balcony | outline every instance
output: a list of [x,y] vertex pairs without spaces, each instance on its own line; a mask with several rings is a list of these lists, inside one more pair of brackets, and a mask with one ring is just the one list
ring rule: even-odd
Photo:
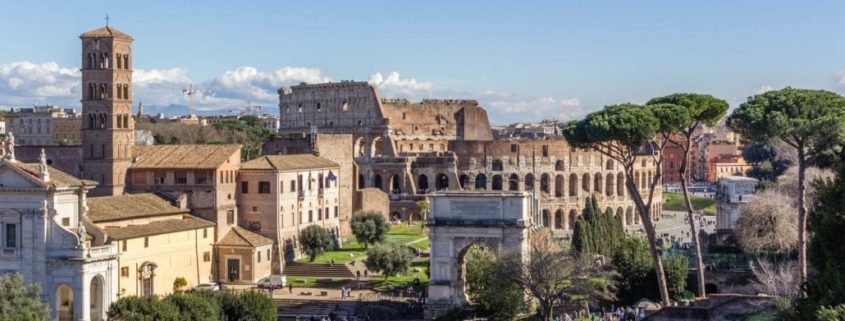
[[117,247],[113,245],[104,245],[102,246],[91,247],[86,250],[87,253],[84,255],[88,258],[100,258],[113,256],[117,255]]

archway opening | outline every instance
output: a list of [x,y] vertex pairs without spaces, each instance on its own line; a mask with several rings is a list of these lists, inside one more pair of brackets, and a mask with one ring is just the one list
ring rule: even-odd
[[473,244],[468,246],[459,253],[459,281],[463,291],[464,299],[468,302],[474,302],[474,300],[487,283],[486,277],[490,275],[488,272],[495,260],[495,252],[485,245],[479,244]]
[[540,186],[541,192],[548,193],[550,193],[550,177],[548,174],[544,173],[541,175],[541,179]]
[[71,287],[65,284],[62,284],[57,288],[56,293],[56,304],[58,317],[59,321],[72,321],[76,319],[74,316],[74,302],[73,291]]
[[417,182],[417,186],[420,194],[425,193],[428,191],[429,187],[428,178],[427,176],[423,174],[424,175],[419,175]]
[[556,197],[560,197],[564,196],[564,184],[565,184],[563,175],[556,175],[555,182],[555,195]]
[[436,176],[436,189],[439,191],[448,189],[449,185],[449,180],[447,175],[441,173]]
[[564,162],[561,160],[557,160],[555,163],[555,170],[558,171],[563,171],[564,169]]
[[567,228],[570,230],[574,230],[576,217],[576,210],[573,209],[569,211],[567,223]]
[[498,159],[496,159],[492,161],[492,170],[495,171],[502,171],[503,169],[503,164],[502,160]]
[[372,152],[371,157],[379,157],[384,155],[384,140],[380,137],[376,137],[373,141],[371,147]]
[[486,190],[487,180],[486,175],[482,174],[478,174],[476,177],[475,182],[475,187],[473,187],[477,190]]
[[103,321],[104,312],[103,308],[104,304],[103,300],[104,298],[103,291],[104,291],[102,279],[98,276],[91,279],[89,290],[90,298],[90,315],[92,321]]
[[390,177],[390,181],[391,191],[394,194],[402,194],[400,178],[399,176],[395,174]]
[[497,191],[501,191],[503,187],[502,175],[497,174],[492,176],[492,190]]
[[364,139],[363,137],[356,139],[354,150],[354,155],[357,157],[364,157],[365,155],[365,144]]
[[575,174],[570,174],[569,181],[569,196],[578,196],[578,176]]
[[511,174],[509,177],[509,182],[508,190],[511,191],[516,191],[518,190],[518,186],[519,178],[517,174]]
[[459,176],[459,184],[461,189],[467,189],[469,184],[469,176],[465,174],[463,174]]
[[607,196],[614,196],[615,184],[614,179],[615,181],[615,178],[613,174],[607,174],[606,181],[606,186],[605,191]]
[[525,190],[528,191],[533,191],[535,186],[535,178],[533,174],[530,173],[525,176]]
[[365,178],[363,174],[359,174],[358,177],[358,188],[361,189],[365,188]]
[[549,210],[547,209],[543,209],[542,212],[542,226],[547,228],[551,228],[551,215]]
[[554,221],[554,229],[559,230],[563,229],[563,213],[561,209],[559,209],[555,212]]

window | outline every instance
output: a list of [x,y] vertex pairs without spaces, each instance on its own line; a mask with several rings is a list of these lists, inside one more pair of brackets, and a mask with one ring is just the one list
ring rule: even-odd
[[348,102],[344,100],[342,103],[342,110],[344,111],[348,111]]
[[518,151],[518,147],[517,144],[511,144],[511,152],[516,152]]
[[234,224],[234,210],[228,210],[227,213],[227,224],[231,225]]
[[62,226],[69,226],[70,224],[70,218],[64,217],[66,218],[62,218]]
[[5,228],[5,247],[8,248],[16,248],[17,246],[17,225],[15,224],[6,223]]
[[321,104],[319,103],[317,103],[316,107],[316,111],[319,111],[317,112],[321,111]]
[[296,184],[295,180],[291,180],[290,183],[290,190],[291,192],[295,192],[296,190]]
[[334,217],[337,218],[338,216],[338,206],[334,206]]
[[548,157],[548,151],[549,153],[548,145],[542,145],[542,156],[544,157]]
[[313,210],[309,210],[308,213],[308,222],[312,222],[313,220]]
[[269,261],[271,258],[270,251],[269,249],[267,250],[266,251],[266,256]]
[[148,248],[149,246],[149,237],[144,237],[144,248]]
[[166,172],[160,171],[158,171],[154,173],[154,184],[159,185],[165,184]]
[[206,171],[198,171],[200,172],[195,172],[195,184],[207,184],[209,176],[209,173]]
[[278,187],[280,193],[283,193],[284,191],[284,187],[283,189],[284,183],[283,181],[280,181]]
[[319,209],[318,210],[318,220],[322,220],[322,212],[323,212],[321,208]]
[[175,184],[179,184],[182,185],[187,184],[187,173],[184,171],[177,171],[175,172],[174,173],[174,178]]
[[203,229],[203,239],[206,239],[208,236],[207,229]]
[[258,185],[258,193],[261,194],[269,194],[270,192],[270,182],[264,181],[260,181]]
[[301,112],[299,113],[303,112],[302,104],[299,104],[298,107],[298,112]]
[[254,206],[253,208],[252,206],[252,212],[258,212],[258,208]]
[[209,262],[211,261],[211,257],[210,252],[207,251],[203,253],[203,262]]
[[129,268],[127,267],[121,267],[120,272],[121,277],[129,277]]
[[122,251],[125,252],[126,252],[128,247],[127,244],[127,240],[123,240],[121,243]]
[[249,185],[247,181],[243,181],[242,183],[241,181],[241,193],[244,194],[248,194]]
[[260,263],[261,261],[261,252],[259,251],[255,252],[257,253],[257,262]]

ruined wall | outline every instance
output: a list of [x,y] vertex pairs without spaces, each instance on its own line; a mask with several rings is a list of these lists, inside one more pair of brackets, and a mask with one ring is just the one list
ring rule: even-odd
[[405,139],[445,139],[492,140],[492,135],[486,113],[475,100],[448,100],[426,99],[416,103],[403,99],[386,99],[381,101],[384,116],[389,119],[390,134],[395,137],[401,136]]
[[375,211],[384,214],[385,218],[388,218],[389,208],[389,200],[386,193],[376,188],[365,188],[355,192],[355,207],[353,212],[356,212],[360,210],[367,211]]
[[82,146],[15,146],[15,156],[19,161],[27,163],[38,163],[41,149],[44,149],[48,164],[66,173],[80,178],[82,159]]
[[279,89],[280,109],[280,133],[308,132],[311,126],[318,126],[321,132],[336,132],[341,131],[347,133],[357,128],[365,130],[386,125],[379,106],[378,96],[375,88],[365,82],[344,81],[340,83],[304,84]]
[[340,165],[338,176],[339,200],[339,215],[341,230],[341,234],[345,240],[351,233],[350,222],[353,204],[352,205],[353,193],[356,186],[355,182],[354,167],[352,135],[327,135],[321,134],[316,137],[316,144],[315,148],[318,156],[334,161]]

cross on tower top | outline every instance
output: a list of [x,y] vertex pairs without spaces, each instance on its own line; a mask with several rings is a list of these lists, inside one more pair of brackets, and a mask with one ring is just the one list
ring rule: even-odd
[[109,22],[110,18],[108,14],[107,14],[105,18],[106,22],[106,26],[109,26]]

